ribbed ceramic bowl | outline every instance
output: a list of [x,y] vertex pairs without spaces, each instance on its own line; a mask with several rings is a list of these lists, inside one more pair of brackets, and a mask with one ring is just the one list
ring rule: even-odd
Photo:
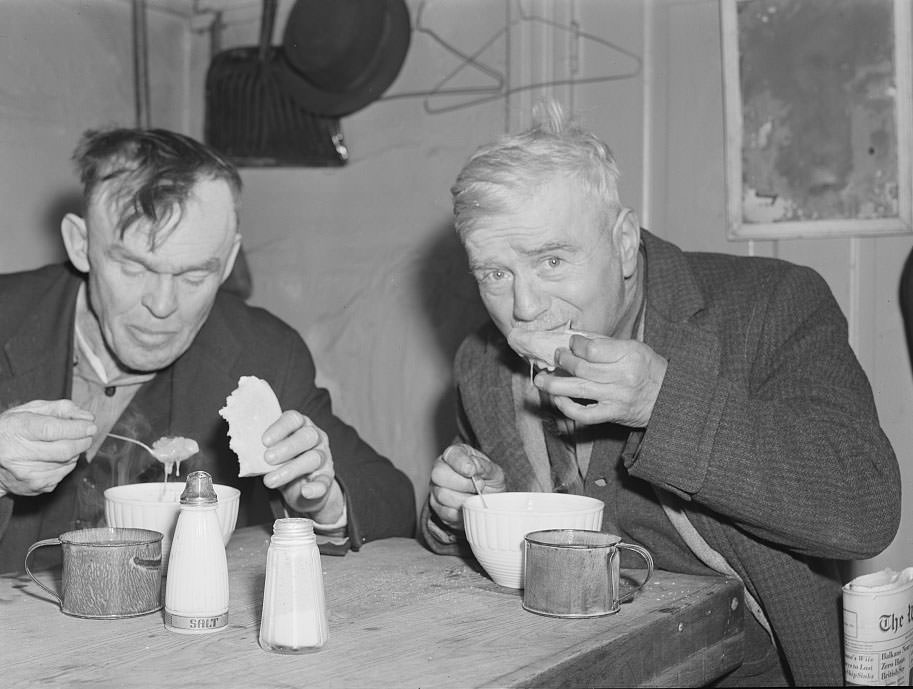
[[604,505],[602,501],[591,497],[557,493],[508,492],[483,495],[487,508],[483,507],[481,497],[477,495],[467,498],[463,505],[463,518],[466,535],[475,557],[494,581],[501,586],[517,589],[523,588],[524,559],[524,537],[529,532],[548,529],[573,529],[600,530]]
[[[163,573],[166,573],[172,538],[180,510],[180,495],[186,485],[182,482],[127,484],[106,489],[104,493],[106,518],[108,526],[149,529],[163,533],[162,556]],[[223,542],[227,544],[236,526],[239,505],[240,491],[232,486],[213,484],[218,500],[217,512],[222,532]]]

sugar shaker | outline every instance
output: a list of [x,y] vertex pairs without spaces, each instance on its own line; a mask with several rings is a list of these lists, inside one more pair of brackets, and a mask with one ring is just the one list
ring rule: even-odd
[[259,643],[264,650],[278,653],[295,654],[312,652],[321,649],[328,637],[328,629],[321,562],[311,519],[302,518],[284,518],[275,520],[268,550]]

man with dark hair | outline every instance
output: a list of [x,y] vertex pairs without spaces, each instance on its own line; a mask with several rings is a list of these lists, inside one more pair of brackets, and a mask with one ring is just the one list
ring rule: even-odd
[[429,501],[420,521],[425,542],[438,553],[466,551],[460,507],[481,478],[484,491],[560,491],[590,495],[604,501],[603,529],[648,548],[659,568],[678,572],[735,576],[745,584],[745,662],[721,684],[843,684],[838,560],[873,557],[894,538],[900,515],[900,478],[895,454],[879,425],[870,386],[847,341],[846,323],[826,283],[813,270],[778,260],[685,252],[640,228],[635,214],[620,201],[617,165],[607,144],[569,120],[555,102],[541,109],[535,127],[477,150],[452,187],[455,224],[492,322],[462,342],[455,361],[460,436],[433,463]]
[[[0,276],[0,319],[3,334],[0,379],[0,571],[21,570],[26,549],[31,542],[72,529],[102,525],[104,517],[103,491],[114,484],[163,480],[164,465],[139,447],[113,438],[109,432],[151,443],[164,436],[196,439],[201,451],[180,464],[180,472],[207,470],[216,482],[236,486],[243,492],[237,524],[258,523],[288,513],[311,517],[328,536],[347,537],[353,549],[365,541],[391,536],[411,536],[414,529],[414,498],[410,480],[333,414],[328,392],[316,386],[314,361],[299,334],[271,314],[219,289],[230,273],[240,247],[239,214],[241,179],[234,167],[215,152],[191,138],[166,130],[113,129],[86,132],[73,155],[84,188],[84,215],[66,214],[60,228],[70,263]],[[238,478],[238,460],[228,445],[227,428],[218,413],[242,376],[257,376],[271,384],[284,411],[263,435],[264,459],[274,468],[262,477]]]

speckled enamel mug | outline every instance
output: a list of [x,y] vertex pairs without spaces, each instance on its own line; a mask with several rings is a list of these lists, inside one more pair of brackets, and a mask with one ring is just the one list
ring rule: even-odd
[[[162,534],[156,531],[133,528],[102,527],[69,531],[56,538],[45,539],[32,544],[26,553],[25,570],[32,580],[56,599],[65,614],[85,618],[110,619],[136,616],[158,611],[162,606],[161,584],[162,574],[161,546]],[[59,595],[36,577],[29,568],[29,557],[38,548],[58,545],[62,547],[63,565]]]
[[[548,616],[578,618],[601,616],[618,612],[622,603],[632,598],[652,577],[654,564],[650,553],[641,546],[624,543],[619,536],[599,531],[576,529],[554,529],[531,532],[525,536],[525,586],[522,606],[528,611]],[[646,572],[639,584],[622,596],[620,588],[620,550],[629,550],[640,556],[646,562]]]

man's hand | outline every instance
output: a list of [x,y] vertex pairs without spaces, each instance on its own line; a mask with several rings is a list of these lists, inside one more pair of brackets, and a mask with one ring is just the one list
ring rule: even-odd
[[82,409],[69,400],[44,401],[38,400],[11,408],[0,414],[0,487],[7,492],[19,495],[36,495],[53,491],[62,479],[74,468],[80,454],[88,449],[97,430],[92,413]]
[[285,411],[265,432],[262,440],[267,449],[264,455],[265,460],[277,467],[263,477],[266,487],[280,489],[287,505],[295,511],[308,514],[317,522],[327,524],[335,523],[342,515],[345,504],[343,493],[335,477],[334,465],[327,435],[307,417],[296,411]]
[[475,489],[471,476],[479,477],[485,493],[503,492],[506,488],[506,482],[503,470],[482,453],[466,444],[455,444],[450,446],[434,461],[431,476],[430,506],[442,521],[452,529],[463,530],[461,508],[463,503],[470,495],[475,494]]
[[[612,422],[635,428],[644,428],[648,424],[669,363],[647,345],[639,341],[575,335],[570,340],[570,348],[560,348],[556,354],[556,364],[570,375],[539,373],[534,380],[535,385],[553,397],[555,405],[566,417],[587,425]],[[581,404],[573,400],[593,400],[592,404]]]

